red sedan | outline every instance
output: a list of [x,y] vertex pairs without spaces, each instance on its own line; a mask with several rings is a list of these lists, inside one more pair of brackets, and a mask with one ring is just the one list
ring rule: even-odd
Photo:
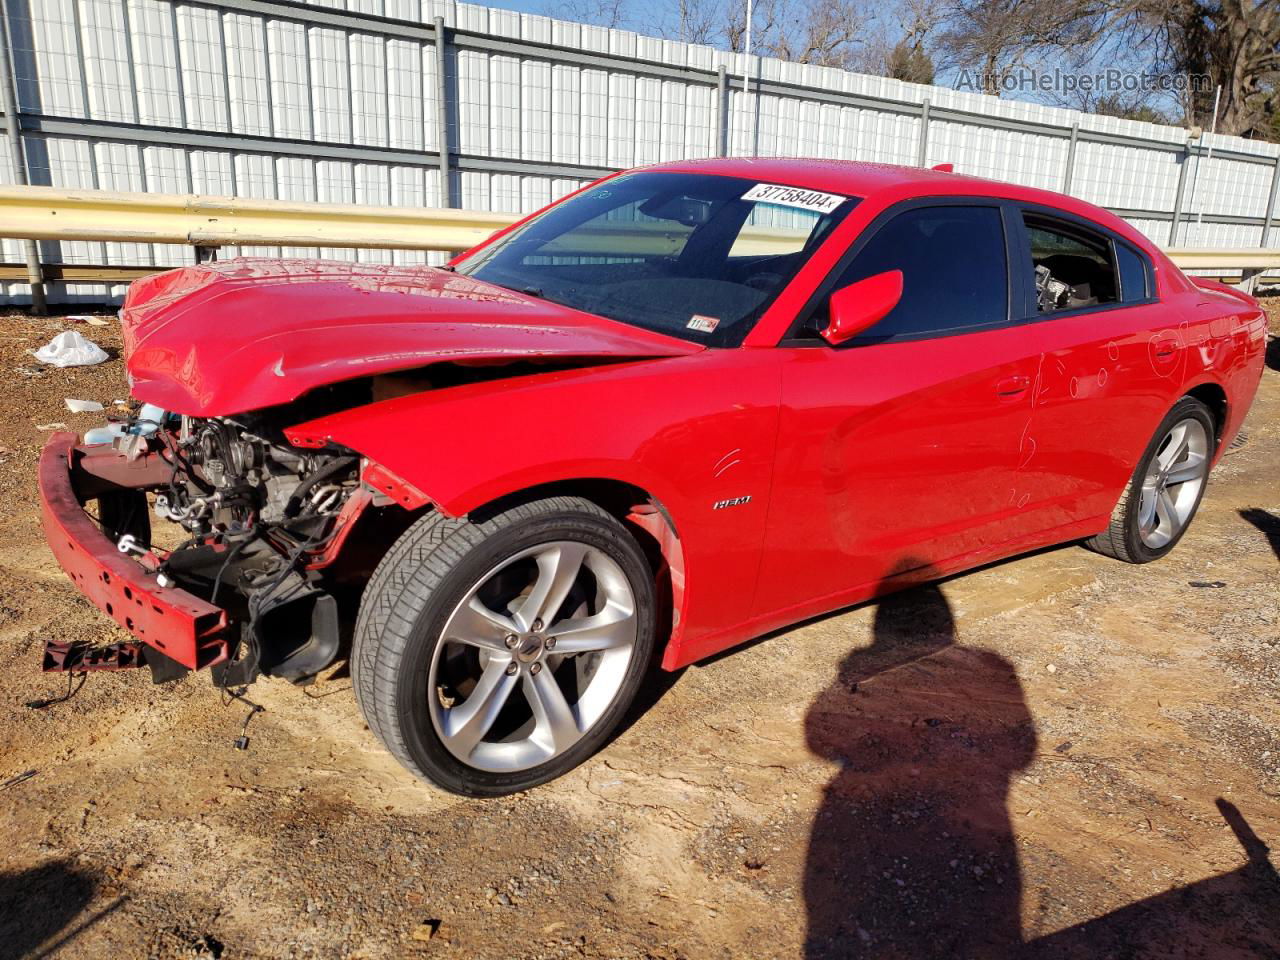
[[[728,159],[668,164],[599,180],[438,269],[294,261],[236,261],[177,270],[134,284],[121,317],[137,415],[83,442],[69,433],[53,437],[40,466],[49,544],[80,589],[135,636],[134,651],[160,681],[210,666],[216,684],[235,689],[264,674],[305,682],[349,651],[359,703],[375,735],[413,772],[456,793],[493,795],[529,788],[577,766],[610,737],[655,658],[670,671],[779,627],[926,579],[1073,539],[1127,562],[1154,561],[1174,547],[1195,514],[1210,470],[1245,418],[1263,369],[1265,321],[1255,300],[1226,286],[1185,277],[1154,245],[1116,216],[1065,196],[941,172],[845,162]],[[184,527],[177,549],[152,546],[150,514]]]

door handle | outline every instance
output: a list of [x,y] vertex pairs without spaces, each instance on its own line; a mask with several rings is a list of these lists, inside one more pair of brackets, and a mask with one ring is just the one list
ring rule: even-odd
[[1012,376],[999,381],[996,388],[997,395],[1002,398],[1015,397],[1026,392],[1031,382],[1030,378],[1025,376]]

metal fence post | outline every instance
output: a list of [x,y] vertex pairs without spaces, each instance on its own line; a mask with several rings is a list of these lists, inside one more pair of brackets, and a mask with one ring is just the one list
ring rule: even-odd
[[1261,236],[1260,247],[1267,247],[1271,230],[1274,222],[1275,207],[1277,200],[1277,191],[1280,187],[1280,156],[1278,156],[1274,167]]
[[1079,122],[1072,124],[1063,178],[1062,193],[1070,194],[1079,135]]
[[1179,171],[1175,194],[1173,214],[1167,246],[1172,247],[1176,245],[1178,231],[1180,224],[1186,183],[1187,171],[1191,154],[1191,143],[1189,139],[1179,164]]
[[716,137],[716,156],[727,156],[728,130],[728,91],[726,67],[721,63],[717,68],[717,106]]
[[927,158],[928,134],[930,117],[930,99],[927,97],[923,99],[919,130],[917,166],[925,167]]
[[[29,177],[22,140],[17,102],[17,88],[10,50],[7,9],[0,5],[0,109],[4,114],[8,141],[15,178],[18,185],[28,185]],[[32,312],[37,315],[45,315],[47,308],[43,275],[36,241],[28,239],[23,242],[28,278],[32,300]]]
[[442,205],[448,209],[455,206],[452,194],[449,152],[448,118],[449,116],[446,44],[446,30],[444,17],[436,17],[433,22],[435,36],[437,75],[437,119],[439,135],[438,145]]

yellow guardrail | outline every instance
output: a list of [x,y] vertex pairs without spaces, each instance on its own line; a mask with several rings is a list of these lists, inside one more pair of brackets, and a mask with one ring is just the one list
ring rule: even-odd
[[1187,248],[1173,248],[1165,251],[1178,267],[1191,270],[1256,271],[1271,269],[1280,269],[1280,249],[1256,248],[1213,249]]
[[17,239],[164,243],[200,246],[255,245],[434,250],[466,250],[512,222],[513,215],[423,208],[327,204],[191,195],[146,194],[36,187],[0,186],[0,236]]
[[[27,186],[0,186],[0,236],[15,239],[183,244],[197,247],[268,246],[458,251],[468,249],[516,220],[515,214],[425,208],[329,204],[193,195],[146,194]],[[1165,251],[1180,268],[1240,275],[1250,287],[1262,271],[1280,268],[1280,248],[1212,249],[1178,248]],[[591,240],[609,239],[618,254],[663,255],[679,251],[685,230],[657,223],[620,223],[615,227],[606,222],[592,232]],[[46,265],[44,279],[72,282],[121,282],[164,267]],[[752,227],[745,229],[733,252],[745,255],[793,252],[803,244],[803,236],[793,231]],[[559,242],[541,252],[558,255],[598,255],[599,247],[578,247]],[[0,264],[0,280],[26,280],[23,268]]]
[[[516,214],[422,208],[329,204],[193,195],[147,194],[12,186],[0,188],[0,235],[16,239],[167,243],[208,247],[231,246],[274,246],[458,251],[468,249],[516,220]],[[581,239],[615,246],[616,254],[665,255],[678,252],[688,231],[656,222],[611,224],[607,221],[581,234]],[[750,228],[743,231],[740,253],[790,252],[803,245],[804,235],[794,231]],[[576,247],[561,240],[541,250],[548,255],[598,255],[599,246]]]

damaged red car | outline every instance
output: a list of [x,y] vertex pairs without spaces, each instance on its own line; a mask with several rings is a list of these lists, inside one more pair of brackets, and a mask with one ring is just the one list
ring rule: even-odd
[[1154,561],[1175,546],[1196,512],[1212,466],[1238,431],[1262,374],[1266,322],[1255,300],[1221,284],[1184,276],[1155,246],[1118,217],[1068,197],[941,172],[833,161],[723,159],[649,167],[596,182],[438,268],[303,261],[236,260],[169,271],[134,284],[121,314],[135,415],[85,437],[54,435],[39,468],[50,549],[86,596],[134,637],[111,652],[51,644],[45,658],[56,668],[145,662],[158,682],[208,668],[216,685],[236,690],[264,675],[302,682],[349,656],[357,699],[374,735],[414,773],[452,792],[491,796],[539,785],[584,761],[615,731],[654,662],[671,671],[783,626],[931,578],[1055,543],[1079,540],[1125,562]]

